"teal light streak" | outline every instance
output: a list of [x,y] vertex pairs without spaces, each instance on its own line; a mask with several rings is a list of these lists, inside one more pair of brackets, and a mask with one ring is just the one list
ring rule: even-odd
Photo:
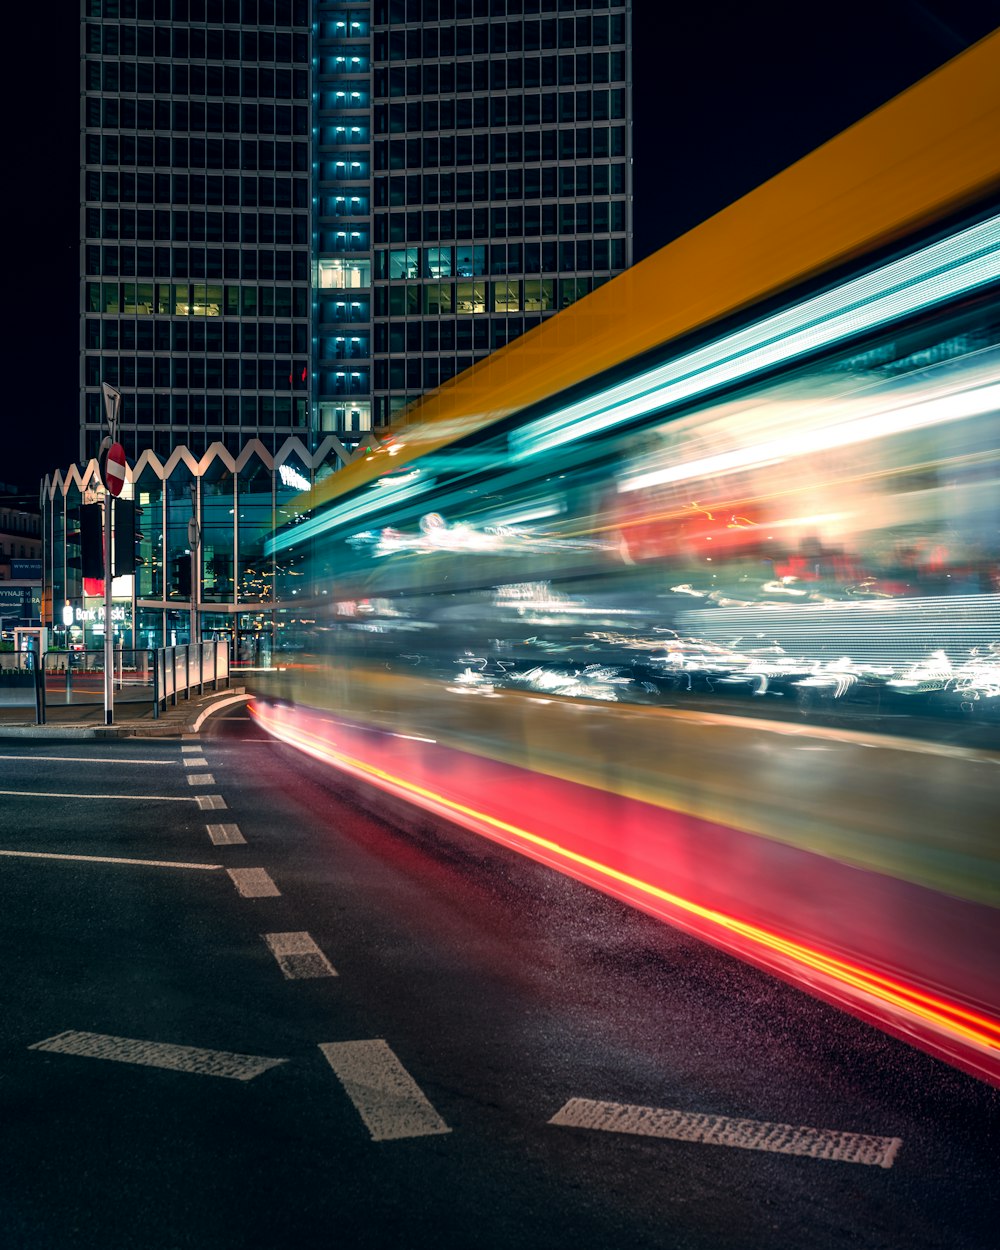
[[1000,217],[994,217],[821,295],[521,427],[510,435],[510,446],[514,460],[527,458],[657,411],[783,363],[979,288],[1000,278]]

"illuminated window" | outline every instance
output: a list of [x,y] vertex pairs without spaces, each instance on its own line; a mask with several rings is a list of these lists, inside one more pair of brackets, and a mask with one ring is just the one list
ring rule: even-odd
[[348,404],[340,403],[320,403],[320,427],[324,433],[334,433],[339,431],[356,432],[372,430],[372,413],[370,401],[359,399]]
[[407,248],[405,249],[394,249],[389,252],[389,268],[388,275],[390,279],[415,278],[419,276],[419,260],[420,254],[418,248]]
[[524,280],[524,311],[547,311],[553,309],[555,305],[555,283],[553,279],[544,279],[540,280]]
[[196,316],[217,316],[221,315],[222,293],[222,287],[214,285],[194,284],[193,289],[193,302],[191,312]]
[[486,309],[486,286],[484,282],[461,281],[456,284],[456,311],[460,313],[484,313]]
[[452,276],[452,247],[447,247],[425,248],[425,265],[427,275],[433,278],[446,278]]
[[486,248],[481,245],[474,246],[460,245],[457,250],[457,256],[456,277],[473,277],[487,273]]
[[371,283],[371,261],[323,259],[319,262],[318,269],[319,285],[321,289],[347,289],[369,287]]
[[506,281],[502,280],[492,283],[493,298],[492,305],[495,312],[516,312],[521,310],[520,285],[519,281]]

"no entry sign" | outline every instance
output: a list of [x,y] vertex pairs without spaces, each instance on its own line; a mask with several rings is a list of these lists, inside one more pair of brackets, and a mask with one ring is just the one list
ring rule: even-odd
[[119,443],[114,443],[108,450],[105,463],[104,476],[105,484],[111,495],[117,497],[120,493],[125,480],[126,472],[126,460],[123,446]]

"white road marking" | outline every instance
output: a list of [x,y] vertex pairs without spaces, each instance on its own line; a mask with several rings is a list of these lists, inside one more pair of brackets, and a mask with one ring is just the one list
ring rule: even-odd
[[191,801],[195,796],[134,795],[118,793],[106,794],[89,794],[54,792],[17,791],[12,790],[0,790],[0,795],[17,797],[38,798],[58,798],[90,800],[175,801],[186,802]]
[[203,748],[199,743],[198,745],[182,745],[181,748],[182,753],[195,753],[202,754]]
[[569,1100],[549,1122],[554,1125],[624,1133],[849,1162],[890,1168],[902,1143],[901,1139],[696,1113],[574,1098]]
[[207,707],[197,718],[191,727],[193,731],[197,732],[206,718],[222,708],[242,702],[248,702],[252,696],[244,694],[220,700]]
[[215,785],[215,777],[210,773],[198,773],[196,774],[189,774],[187,777],[188,784],[193,786],[206,785]]
[[245,839],[241,833],[237,824],[231,823],[227,824],[207,824],[207,831],[212,842],[216,845],[226,845],[245,844]]
[[249,868],[245,869],[227,869],[228,874],[231,878],[241,896],[250,898],[255,897],[268,897],[279,896],[280,892],[266,870],[262,868]]
[[215,864],[191,863],[176,861],[163,861],[131,858],[65,854],[7,850],[0,850],[0,856],[89,862],[119,864],[126,864],[174,868],[214,870],[221,869],[223,865]]
[[154,1067],[190,1073],[248,1081],[267,1070],[288,1061],[261,1057],[70,1030],[47,1040],[31,1045],[31,1049]]
[[207,766],[207,759],[203,756],[187,756],[182,759],[183,766],[188,768],[202,766]]
[[322,977],[334,977],[338,974],[308,932],[287,932],[283,933],[268,933],[262,935],[275,957],[284,976],[288,979],[306,979]]
[[97,756],[79,757],[40,755],[5,755],[0,755],[0,760],[18,760],[24,762],[65,762],[101,764],[110,764],[171,765],[176,766],[176,761],[140,758],[109,758]]
[[201,810],[219,810],[227,808],[227,803],[221,795],[201,795],[197,796],[193,796],[198,805]]
[[446,1133],[452,1131],[441,1118],[383,1039],[320,1044],[320,1048],[367,1127],[373,1140],[378,1141]]

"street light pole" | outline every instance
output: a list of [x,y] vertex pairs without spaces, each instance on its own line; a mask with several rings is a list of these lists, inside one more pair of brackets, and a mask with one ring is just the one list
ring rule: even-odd
[[190,487],[192,502],[192,514],[188,523],[188,545],[190,550],[192,566],[191,573],[190,628],[190,641],[192,645],[201,641],[199,633],[199,598],[201,554],[201,530],[198,513],[198,486],[196,478],[191,480]]

